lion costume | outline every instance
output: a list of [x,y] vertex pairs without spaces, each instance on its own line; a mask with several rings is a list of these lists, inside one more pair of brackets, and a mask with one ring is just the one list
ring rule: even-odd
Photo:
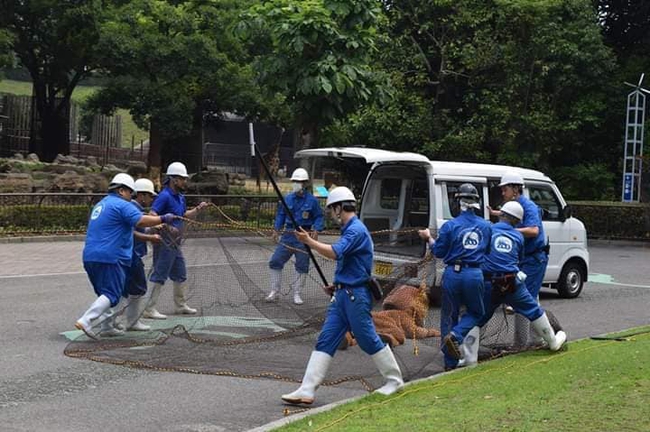
[[[429,298],[425,291],[412,286],[403,285],[393,291],[384,299],[381,311],[372,312],[372,317],[378,334],[383,341],[393,347],[403,344],[407,338],[421,339],[440,336],[440,332],[436,329],[424,327],[424,320],[428,312],[429,304]],[[356,345],[356,341],[349,331],[338,349],[345,349],[349,346]]]

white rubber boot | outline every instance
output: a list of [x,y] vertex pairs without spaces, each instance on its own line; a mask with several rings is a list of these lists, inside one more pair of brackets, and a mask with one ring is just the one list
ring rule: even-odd
[[93,339],[97,339],[97,336],[92,329],[91,321],[99,317],[110,308],[110,300],[105,295],[101,295],[95,300],[87,311],[76,321],[75,326],[77,329],[81,330],[89,337]]
[[384,395],[390,395],[402,389],[404,385],[401,372],[396,360],[389,346],[387,344],[383,349],[371,356],[376,366],[387,382],[380,388],[374,391]]
[[567,337],[564,331],[559,331],[556,335],[551,325],[545,312],[541,317],[531,322],[531,324],[535,332],[543,338],[551,351],[557,351],[561,349],[566,340]]
[[291,404],[312,404],[314,400],[315,392],[324,379],[332,359],[329,354],[319,351],[312,351],[301,385],[297,390],[289,394],[282,395],[281,397],[284,402]]
[[458,367],[472,367],[478,365],[478,358],[480,335],[480,329],[478,326],[474,326],[466,336],[461,347],[464,355],[462,359],[458,361]]
[[167,318],[167,316],[157,311],[156,306],[162,290],[163,285],[158,283],[154,283],[151,290],[148,303],[141,317],[152,319],[158,319],[162,320]]
[[174,290],[174,300],[176,308],[175,310],[176,314],[187,314],[192,315],[198,313],[197,309],[192,308],[187,305],[187,295],[189,288],[187,282],[174,282],[173,286]]
[[115,320],[116,316],[115,312],[111,309],[110,309],[102,315],[102,321],[100,327],[100,336],[105,337],[113,337],[120,336],[124,335],[124,331],[119,329],[115,325]]
[[147,299],[143,296],[139,296],[135,297],[130,297],[130,301],[126,309],[125,315],[126,315],[127,328],[126,329],[130,331],[150,331],[151,327],[142,323],[139,318],[142,312],[142,308],[145,303]]
[[293,296],[293,303],[297,305],[301,305],[304,303],[300,295],[305,285],[307,274],[305,273],[296,273],[295,279],[292,284]]
[[279,300],[279,293],[281,288],[282,276],[282,270],[270,269],[270,274],[271,290],[269,294],[266,298],[266,302],[273,302]]

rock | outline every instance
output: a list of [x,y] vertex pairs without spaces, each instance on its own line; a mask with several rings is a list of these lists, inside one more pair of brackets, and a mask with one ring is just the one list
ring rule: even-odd
[[20,153],[15,153],[13,157],[15,159],[20,160],[24,160],[24,156]]
[[86,192],[86,185],[84,181],[84,177],[80,175],[76,172],[70,170],[56,176],[50,186],[49,191],[52,192]]
[[86,166],[93,167],[93,168],[98,167],[99,167],[99,165],[95,156],[87,156],[85,162]]
[[31,153],[27,155],[26,160],[30,162],[40,162],[40,160],[37,154],[33,153]]
[[107,164],[106,166],[105,164],[102,171],[115,172],[113,173],[124,172],[122,169],[112,164]]
[[34,183],[30,174],[24,173],[2,173],[0,176],[0,193],[32,193]]
[[214,194],[218,195],[223,194],[227,194],[229,187],[229,177],[227,173],[212,171],[202,171],[193,175],[192,175],[188,184],[188,193],[205,194]]
[[132,161],[134,162],[129,162],[126,171],[128,174],[137,179],[137,178],[146,177],[147,171],[147,166],[144,162],[138,161]]
[[51,172],[55,173],[62,174],[68,171],[73,171],[79,174],[84,174],[90,171],[88,168],[83,166],[65,164],[61,164],[57,163],[57,164],[51,163],[53,164],[47,164],[43,166],[40,170],[44,172]]

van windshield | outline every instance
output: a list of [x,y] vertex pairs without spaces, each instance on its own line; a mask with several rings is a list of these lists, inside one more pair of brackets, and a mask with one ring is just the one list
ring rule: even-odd
[[364,193],[361,211],[361,218],[372,234],[375,245],[375,251],[394,254],[414,256],[423,256],[425,249],[424,243],[418,237],[417,230],[428,227],[430,212],[430,195],[427,172],[421,167],[392,164],[376,167],[369,179]]

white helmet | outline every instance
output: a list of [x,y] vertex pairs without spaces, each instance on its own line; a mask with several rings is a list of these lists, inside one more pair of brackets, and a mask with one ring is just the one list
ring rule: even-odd
[[150,180],[145,178],[141,178],[135,181],[135,191],[138,193],[148,193],[154,196],[158,195],[155,191],[153,182]]
[[351,190],[346,187],[337,187],[330,191],[327,199],[326,206],[327,207],[337,203],[344,202],[356,202],[355,197]]
[[501,178],[501,182],[498,186],[500,187],[513,184],[516,185],[524,185],[524,181],[521,175],[516,172],[512,171],[509,171],[504,174]]
[[309,180],[309,176],[306,170],[302,168],[298,168],[292,173],[291,180],[292,181],[307,181]]
[[184,164],[180,162],[172,162],[168,167],[166,173],[167,176],[178,176],[182,177],[187,178],[189,177],[187,171],[187,170]]
[[523,219],[524,213],[523,207],[516,201],[507,201],[501,208],[501,212],[507,215],[515,218],[520,221]]
[[133,191],[135,190],[135,183],[133,178],[129,174],[123,173],[119,173],[114,176],[109,185],[109,190],[115,189],[123,186]]

